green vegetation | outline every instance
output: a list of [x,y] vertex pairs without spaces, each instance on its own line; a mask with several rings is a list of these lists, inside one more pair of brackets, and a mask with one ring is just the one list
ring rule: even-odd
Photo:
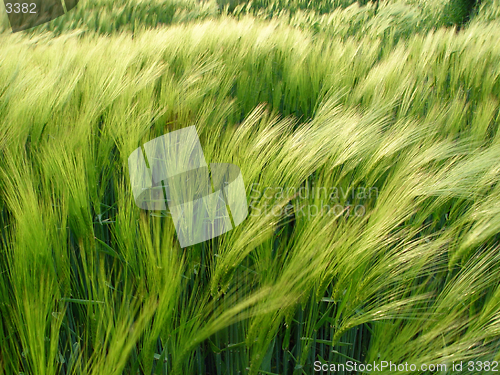
[[[448,365],[448,374],[454,361],[499,361],[500,324],[500,132],[500,38],[499,1],[483,1],[474,7],[455,1],[386,1],[361,3],[285,0],[235,4],[181,0],[82,0],[74,12],[22,33],[10,33],[4,12],[0,57],[0,374],[314,374],[313,361],[336,363],[384,361]],[[151,138],[195,124],[208,162],[231,162],[241,167],[252,211],[238,228],[203,244],[180,249],[171,218],[164,214],[143,211],[135,206],[128,178],[127,158],[132,151]],[[329,203],[343,208],[333,214],[313,210]],[[328,201],[312,187],[341,192]],[[264,188],[284,188],[284,194],[263,195]],[[311,193],[296,196],[300,188]],[[365,187],[376,194],[363,194]]]

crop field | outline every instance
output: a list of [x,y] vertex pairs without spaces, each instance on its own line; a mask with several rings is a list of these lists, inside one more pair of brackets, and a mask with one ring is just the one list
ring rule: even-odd
[[[0,12],[0,375],[230,374],[471,374],[500,372],[500,198],[500,0],[389,0],[352,2],[348,0],[82,0],[71,12],[34,28],[12,34],[3,2]],[[218,237],[182,249],[170,212],[141,210],[135,203],[129,176],[128,156],[137,148],[158,136],[195,125],[207,162],[235,164],[241,169],[250,213],[238,227]]]

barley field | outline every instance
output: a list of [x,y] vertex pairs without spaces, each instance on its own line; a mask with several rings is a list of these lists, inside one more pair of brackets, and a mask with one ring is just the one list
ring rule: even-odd
[[[189,374],[393,374],[392,363],[400,374],[496,373],[500,354],[500,0],[408,0],[352,1],[346,0],[81,0],[74,10],[48,23],[12,34],[3,2],[0,13],[0,374],[48,375]],[[245,182],[249,214],[244,222],[224,235],[181,249],[169,212],[140,210],[134,203],[127,161],[131,152],[157,136],[195,125],[207,162],[237,164]]]

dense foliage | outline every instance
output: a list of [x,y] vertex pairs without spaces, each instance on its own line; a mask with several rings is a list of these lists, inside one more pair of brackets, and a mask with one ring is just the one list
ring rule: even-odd
[[[232,3],[186,0],[82,0],[75,11],[28,31],[11,34],[4,13],[0,57],[0,374],[312,374],[314,361],[334,363],[381,361],[446,364],[450,374],[453,361],[500,361],[500,251],[500,113],[500,2],[495,0],[472,4],[453,0],[427,1],[422,0],[366,2],[281,0]],[[135,206],[129,183],[127,159],[132,151],[151,138],[195,124],[208,161],[238,164],[246,183],[250,215],[239,227],[213,240],[184,249],[179,247],[169,214],[143,211]]]

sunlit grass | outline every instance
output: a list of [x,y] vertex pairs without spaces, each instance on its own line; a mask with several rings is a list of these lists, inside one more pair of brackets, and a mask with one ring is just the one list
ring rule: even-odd
[[[500,224],[499,160],[500,36],[496,2],[484,2],[468,24],[448,27],[442,16],[449,2],[435,3],[432,12],[414,2],[384,2],[364,6],[339,3],[340,8],[321,10],[326,3],[287,3],[290,12],[275,12],[284,6],[274,2],[222,11],[215,2],[125,2],[120,6],[108,1],[86,1],[65,17],[23,33],[0,33],[0,317],[0,374],[238,374],[310,374],[317,359],[339,364],[350,358],[363,362],[451,363],[462,360],[498,360],[500,276],[497,271]],[[128,177],[127,156],[141,144],[173,130],[193,125],[197,128],[207,161],[239,165],[246,185],[251,215],[239,226],[224,235],[185,249],[179,247],[172,220],[166,214],[143,211],[135,206]],[[311,188],[328,190],[328,195],[313,194]],[[326,205],[339,207],[330,213],[319,209]]]

